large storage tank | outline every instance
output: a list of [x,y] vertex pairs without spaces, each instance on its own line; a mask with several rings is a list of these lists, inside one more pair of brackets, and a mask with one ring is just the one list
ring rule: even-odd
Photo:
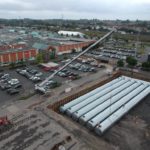
[[60,111],[63,113],[67,113],[67,115],[72,117],[72,119],[73,119],[80,122],[81,124],[86,125],[87,128],[95,130],[96,133],[100,135],[104,132],[118,120],[133,107],[139,102],[146,96],[150,93],[150,83],[148,82],[128,77],[122,76],[88,93],[68,103],[61,107],[60,106]]

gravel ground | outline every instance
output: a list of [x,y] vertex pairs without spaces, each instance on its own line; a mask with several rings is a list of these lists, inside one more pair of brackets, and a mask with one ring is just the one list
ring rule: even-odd
[[150,95],[135,107],[125,116],[117,123],[103,135],[103,138],[108,142],[115,145],[121,150],[149,150],[150,146]]

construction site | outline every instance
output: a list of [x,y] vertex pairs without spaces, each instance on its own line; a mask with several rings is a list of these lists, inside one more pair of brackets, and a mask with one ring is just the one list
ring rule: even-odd
[[[50,96],[48,94],[47,83],[56,75],[67,67],[75,60],[108,37],[115,31],[111,31],[95,43],[66,63],[40,83],[35,85],[35,91],[44,91],[44,96],[37,93],[26,101],[15,101],[4,106],[1,110],[0,125],[0,149],[5,150],[81,150],[149,150],[150,144],[150,77],[146,74],[133,71],[135,70],[128,71],[124,71],[120,69],[116,70],[115,69],[110,72],[106,69],[97,71],[95,74],[85,74],[84,78],[74,81],[64,83],[60,89],[63,90],[58,92],[58,89],[51,90]],[[65,91],[68,85],[73,85],[71,90]],[[106,68],[110,68],[109,63]]]
[[[132,72],[115,72],[112,76],[108,76],[98,81],[91,83],[85,87],[82,87],[74,92],[71,92],[67,95],[63,95],[54,102],[51,100],[45,103],[40,104],[36,104],[29,107],[24,111],[14,115],[10,119],[6,118],[1,118],[0,141],[0,149],[6,150],[10,149],[15,150],[22,150],[26,149],[39,150],[55,150],[59,149],[76,150],[86,149],[93,150],[116,150],[121,149],[126,150],[130,150],[134,149],[141,150],[141,149],[148,150],[150,145],[150,121],[149,119],[150,95],[148,94],[140,101],[138,105],[128,112],[116,122],[106,131],[103,134],[99,135],[88,129],[84,126],[75,121],[60,112],[60,108],[66,104],[83,95],[97,88],[109,83],[114,82],[123,76],[126,76],[126,78],[132,78],[131,82],[120,81],[120,87],[122,82],[126,83],[122,85],[122,89],[126,87],[132,88],[136,86],[144,86],[141,90],[145,89],[144,84],[140,85],[140,81],[136,83],[136,81],[141,80],[149,86],[150,77],[146,76],[146,77],[141,74],[139,74]],[[113,111],[113,107],[110,111]],[[121,86],[119,89],[121,90]],[[148,89],[148,93],[150,92]],[[129,85],[132,84],[132,86]]]
[[[74,94],[67,97],[47,107],[61,115],[68,121],[72,121],[79,129],[83,129],[91,135],[91,134],[101,139],[112,145],[115,144],[117,149],[149,149],[150,130],[149,125],[149,104],[150,94],[149,83],[150,79],[149,76],[145,77],[141,74],[130,72],[117,72],[111,77],[102,81],[98,82],[92,86]],[[96,87],[103,87],[103,85],[107,85],[119,78],[117,77],[122,77],[123,74],[127,76],[131,79],[137,79],[137,83],[140,79],[145,80],[148,85],[147,93],[144,97],[144,93],[140,94],[142,95],[141,100],[137,106],[133,109],[131,111],[127,110],[121,118],[121,111],[118,109],[125,109],[126,104],[122,105],[123,108],[113,108],[114,103],[116,106],[118,102],[113,103],[115,97],[120,98],[116,94],[117,90],[119,91],[120,97],[124,102],[127,101],[131,94],[134,99],[137,97],[132,95],[132,88],[136,91],[136,85],[131,83],[126,83],[124,84],[120,82],[121,86],[117,89],[115,89],[115,84],[113,82],[113,87],[114,89],[110,89],[110,94],[104,94],[106,98],[102,97],[102,100],[106,101],[104,103],[97,99],[97,103],[88,102],[89,97],[84,100],[82,99],[80,104],[79,100],[84,96],[88,95],[94,89],[99,89]],[[96,118],[92,117],[89,118],[95,118],[89,122],[94,124],[93,121],[99,118],[98,123],[101,119],[105,121],[101,124],[95,127],[96,135],[93,131],[93,127],[89,123],[86,126],[85,124],[86,117],[96,110],[103,113]],[[114,118],[108,115],[106,121],[103,116],[107,111],[109,115],[114,114],[111,112],[117,110]],[[126,85],[128,91],[130,91],[130,95],[125,91],[121,93],[121,88],[123,89]],[[108,126],[111,128],[106,131],[107,125],[110,121],[112,123]],[[138,94],[134,93],[138,98],[141,96],[139,95],[140,91],[137,91]],[[114,91],[115,95],[113,98],[112,91]],[[103,91],[108,93],[107,88]],[[103,106],[97,105],[102,102]],[[124,97],[120,94],[128,95]],[[108,102],[105,99],[110,98]],[[87,111],[89,112],[87,114],[83,111]],[[79,102],[75,105],[76,100]],[[117,120],[113,122],[113,118]],[[72,119],[68,118],[67,116],[71,117]],[[129,100],[133,102],[133,99]],[[95,104],[95,108],[92,108]],[[96,97],[97,94],[93,95]],[[120,85],[116,85],[117,87]],[[87,110],[91,109],[91,111]],[[79,122],[80,124],[76,123]]]

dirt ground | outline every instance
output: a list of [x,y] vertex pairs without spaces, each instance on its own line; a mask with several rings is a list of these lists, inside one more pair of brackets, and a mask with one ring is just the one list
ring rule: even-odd
[[112,128],[107,131],[101,138],[102,138],[109,143],[114,145],[118,147],[118,149],[123,150],[149,150],[150,146],[150,94],[148,97],[143,100],[135,107],[125,116],[118,122],[114,125],[113,124]]
[[[74,121],[70,118],[64,115],[59,114],[49,109],[47,109],[47,105],[56,101],[56,98],[47,100],[44,104],[40,104],[33,107],[28,107],[24,112],[20,111],[25,109],[19,106],[23,106],[22,102],[20,105],[14,104],[7,109],[12,113],[12,111],[20,110],[19,113],[12,117],[14,125],[9,129],[0,131],[0,150],[57,150],[60,145],[65,147],[66,150],[149,150],[150,146],[150,95],[143,100],[127,114],[116,123],[101,136],[97,136],[94,132],[90,131],[85,127]],[[23,103],[26,107],[29,102],[27,101]],[[32,99],[41,99],[37,96]]]
[[134,108],[126,115],[109,129],[100,137],[96,135],[92,132],[87,130],[87,129],[76,122],[73,121],[69,118],[65,116],[61,116],[61,118],[57,117],[53,117],[58,119],[57,123],[64,127],[67,131],[74,135],[78,140],[86,142],[86,144],[94,150],[114,149],[117,150],[149,150],[150,144],[150,95],[146,98]]
[[13,118],[14,126],[7,130],[6,131],[2,130],[0,134],[0,149],[7,150],[57,150],[60,145],[64,146],[68,150],[149,150],[150,144],[150,94],[147,98],[140,103],[125,116],[119,121],[104,133],[101,137],[97,136],[94,132],[90,131],[83,126],[67,117],[52,111],[41,106],[37,106],[36,108],[27,110],[18,115]]

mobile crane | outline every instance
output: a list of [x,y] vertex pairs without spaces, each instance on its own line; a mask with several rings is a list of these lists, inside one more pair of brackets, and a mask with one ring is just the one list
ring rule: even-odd
[[112,33],[116,31],[117,30],[113,28],[113,29],[97,41],[93,44],[91,45],[82,52],[75,57],[59,69],[54,72],[53,74],[48,77],[42,82],[40,84],[36,84],[35,86],[35,90],[39,91],[45,94],[45,93],[49,92],[45,85],[46,83],[47,82],[53,78],[57,73],[61,71],[69,65],[75,60],[81,56],[82,55],[89,51],[91,49],[98,44],[102,43],[105,39],[109,37]]

